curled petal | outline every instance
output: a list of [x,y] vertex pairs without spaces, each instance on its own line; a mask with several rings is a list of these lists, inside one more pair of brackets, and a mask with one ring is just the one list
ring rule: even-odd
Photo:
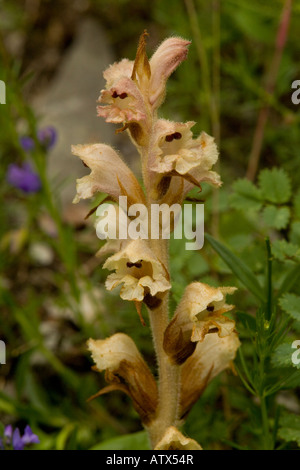
[[223,287],[215,288],[199,282],[194,282],[187,287],[181,300],[176,310],[174,317],[166,329],[164,336],[164,348],[166,352],[175,363],[179,364],[183,364],[186,360],[194,351],[196,347],[196,342],[202,342],[208,333],[217,332],[219,337],[224,337],[229,335],[234,331],[235,325],[234,321],[223,315],[234,307],[225,303],[226,298],[226,294],[231,294],[237,289],[233,287]]
[[162,439],[159,441],[154,450],[203,450],[201,446],[194,440],[184,436],[178,429],[171,425],[166,431]]
[[103,73],[103,76],[106,81],[106,88],[109,89],[122,77],[126,77],[129,78],[131,77],[133,68],[134,62],[129,60],[125,58],[120,61],[121,62],[116,62],[108,67]]
[[119,197],[126,195],[131,203],[144,201],[144,194],[140,185],[132,172],[113,149],[109,146],[104,144],[93,144],[89,145],[76,145],[72,146],[72,153],[80,157],[84,164],[91,169],[91,174],[77,180],[77,194],[73,202],[76,203],[81,199],[86,199],[91,197],[96,193],[101,192],[109,194],[113,199],[117,201]]
[[240,342],[236,333],[232,332],[228,336],[221,338],[216,332],[205,336],[203,342],[198,342],[195,351],[186,361],[182,367],[181,372],[181,388],[180,411],[180,417],[184,418],[190,410],[193,405],[199,398],[211,380],[224,370],[231,367],[237,350],[240,345]]
[[154,417],[158,399],[157,388],[156,383],[152,374],[133,341],[130,337],[122,333],[118,333],[104,340],[96,340],[90,339],[87,344],[97,368],[99,371],[106,370],[105,379],[110,385],[98,393],[97,396],[107,393],[114,390],[120,390],[125,392],[132,398],[133,404],[136,410],[140,415],[143,422],[147,425]]
[[188,48],[191,42],[181,38],[176,37],[172,37],[165,40],[158,48],[151,58],[150,61],[151,74],[149,92],[149,100],[154,109],[158,108],[164,99],[166,81],[176,68],[187,58]]
[[116,272],[108,276],[106,283],[106,289],[111,290],[121,284],[123,284],[120,295],[124,300],[137,301],[145,301],[149,300],[149,296],[154,297],[170,289],[171,287],[166,269],[153,253],[146,241],[140,239],[129,242],[124,249],[107,259],[102,267]]

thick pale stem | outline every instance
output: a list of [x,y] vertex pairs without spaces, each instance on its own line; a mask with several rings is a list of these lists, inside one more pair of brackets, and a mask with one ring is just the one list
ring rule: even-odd
[[[169,297],[166,293],[161,304],[157,309],[149,312],[154,344],[157,356],[159,375],[159,402],[155,421],[151,423],[149,429],[150,438],[154,448],[156,443],[160,440],[169,426],[175,425],[178,418],[178,410],[180,387],[180,367],[171,363],[169,358],[165,352],[163,346],[164,332],[169,322],[168,309],[168,303]],[[156,255],[165,265],[167,269],[168,255],[168,244],[166,240],[151,240],[152,248]]]
[[[168,427],[176,425],[178,418],[178,410],[180,395],[180,367],[171,363],[163,347],[164,334],[169,322],[169,294],[165,293],[160,306],[154,310],[148,309],[154,344],[157,359],[159,379],[159,399],[156,418],[148,428],[149,435],[153,448],[160,441]],[[149,144],[144,149],[142,157],[142,171],[146,194],[149,218],[149,227],[151,227],[151,204],[158,202],[151,199],[151,195],[152,185],[149,177],[148,162],[150,151]],[[169,273],[168,240],[162,239],[152,239],[149,230],[150,245],[154,253]],[[152,115],[149,135],[151,135],[153,130],[153,124],[157,118],[156,115]]]

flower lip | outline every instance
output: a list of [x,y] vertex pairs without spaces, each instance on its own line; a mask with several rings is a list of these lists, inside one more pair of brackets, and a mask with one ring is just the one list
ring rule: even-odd
[[[218,158],[218,154],[217,147],[213,138],[203,131],[198,138],[194,138],[191,129],[196,123],[192,121],[184,123],[179,123],[168,121],[164,119],[159,119],[154,130],[152,141],[152,149],[149,161],[149,170],[159,173],[170,173],[174,171],[180,175],[189,175],[193,176],[193,171],[201,172],[198,176],[201,182],[206,180],[209,182],[214,176],[213,172],[209,171],[216,162]],[[196,174],[195,180],[198,179]]]
[[128,77],[122,76],[110,88],[102,90],[97,103],[101,104],[97,107],[98,115],[105,118],[107,122],[117,123],[126,122],[136,122],[145,121],[147,113],[143,96],[136,83]]
[[171,287],[168,278],[168,274],[160,261],[153,254],[146,241],[138,239],[128,242],[124,249],[107,259],[103,266],[104,269],[115,270],[115,273],[109,275],[106,282],[106,289],[111,290],[122,284],[121,293],[121,297],[125,300],[143,301],[149,293],[153,298],[156,294],[164,292]]

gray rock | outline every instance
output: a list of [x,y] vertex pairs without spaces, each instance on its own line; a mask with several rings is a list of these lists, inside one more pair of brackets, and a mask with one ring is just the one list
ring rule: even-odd
[[72,155],[70,149],[72,144],[83,144],[99,142],[105,143],[115,146],[114,126],[108,124],[96,115],[96,100],[105,84],[102,73],[108,65],[115,61],[110,46],[100,25],[91,19],[87,18],[82,21],[75,39],[73,43],[66,53],[61,66],[56,76],[42,95],[36,98],[34,104],[35,109],[41,117],[40,126],[52,125],[57,129],[58,135],[57,144],[49,154],[48,159],[48,169],[49,177],[53,187],[58,192],[63,206],[65,207],[70,204],[75,194],[76,179],[88,173],[79,158]]

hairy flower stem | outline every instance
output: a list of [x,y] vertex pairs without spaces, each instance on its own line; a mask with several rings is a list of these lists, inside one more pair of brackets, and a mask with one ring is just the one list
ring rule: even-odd
[[[160,306],[153,311],[149,310],[149,314],[154,344],[156,352],[158,365],[159,377],[159,400],[155,422],[154,420],[148,430],[153,448],[159,442],[168,427],[176,425],[178,417],[179,388],[180,384],[180,367],[171,363],[169,357],[165,352],[163,346],[164,333],[169,323],[168,308],[169,296],[166,292]],[[167,240],[151,240],[151,246],[157,257],[165,264],[167,260],[168,245]]]

